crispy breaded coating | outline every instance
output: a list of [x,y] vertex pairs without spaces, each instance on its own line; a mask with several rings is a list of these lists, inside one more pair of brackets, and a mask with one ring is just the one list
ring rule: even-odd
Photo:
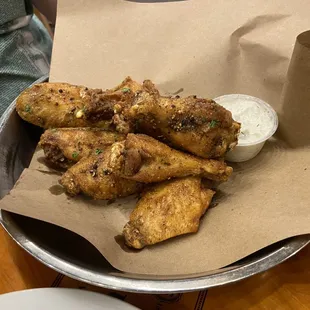
[[205,159],[197,157],[175,150],[151,137],[140,134],[128,134],[126,140],[112,145],[109,167],[117,174],[125,178],[145,183],[150,183],[163,181],[171,178],[189,176],[193,175],[202,177],[216,181],[226,181],[231,174],[233,169],[227,165],[224,161]]
[[90,96],[86,87],[72,85],[65,83],[40,83],[42,84],[37,84],[23,91],[17,100],[16,105],[17,112],[22,118],[28,122],[43,128],[79,127],[101,127],[108,128],[111,123],[111,115],[96,122],[88,120],[83,117],[85,105],[86,106],[90,104]]
[[197,232],[198,230],[201,216],[205,213],[211,202],[214,191],[204,188],[201,183],[201,178],[197,177],[186,177],[184,178],[176,179],[157,184],[143,193],[135,208],[131,213],[129,222],[124,226],[123,233],[126,244],[131,247],[138,249],[161,242],[170,238],[180,235]]
[[123,109],[125,105],[130,104],[131,106],[135,92],[141,85],[133,81],[128,77],[119,85],[113,89],[104,91],[100,89],[90,89],[86,87],[73,85],[66,83],[45,83],[37,84],[27,89],[21,93],[17,100],[16,107],[17,112],[25,121],[44,128],[83,127],[96,127],[108,129],[113,128],[112,119],[115,113],[114,109],[118,107]]
[[44,151],[47,161],[56,166],[63,168],[67,168],[71,166],[82,158],[91,155],[98,155],[104,151],[107,146],[111,145],[115,142],[124,140],[126,136],[117,132],[109,131],[99,128],[60,128],[56,129],[47,129],[42,135],[39,144]]
[[131,180],[121,178],[111,172],[107,165],[108,160],[110,156],[110,151],[111,147],[107,147],[103,153],[83,158],[77,163],[64,173],[60,181],[61,184],[69,195],[74,196],[82,193],[95,199],[104,199],[108,200],[120,197],[128,196],[137,192],[141,189],[141,184]]
[[240,128],[240,124],[233,120],[231,112],[227,110],[212,100],[208,99],[199,98],[192,96],[182,98],[178,97],[162,97],[151,81],[144,81],[142,91],[137,93],[133,104],[127,106],[131,106],[130,109],[125,109],[121,113],[126,121],[130,123],[132,131],[146,134],[164,142],[176,148],[184,150],[201,157],[206,158],[220,158],[224,156],[228,150],[232,149],[237,144]]
[[73,127],[99,127],[109,129],[116,129],[119,133],[137,132],[146,134],[164,142],[175,148],[187,151],[195,155],[205,158],[221,158],[237,144],[240,124],[234,121],[230,112],[210,99],[204,99],[191,96],[183,98],[177,97],[162,97],[151,81],[147,80],[140,84],[127,77],[122,83],[111,90],[91,89],[81,86],[76,86],[64,83],[48,83],[38,84],[24,91],[17,100],[16,109],[19,115],[25,120],[31,123],[44,128]]

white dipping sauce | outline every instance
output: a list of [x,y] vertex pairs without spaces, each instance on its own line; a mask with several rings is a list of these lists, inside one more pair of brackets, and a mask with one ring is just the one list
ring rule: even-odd
[[231,112],[234,120],[242,124],[237,145],[225,155],[226,160],[233,162],[243,162],[254,158],[262,149],[267,139],[269,139],[276,131],[278,124],[278,118],[276,113],[270,105],[258,98],[246,95],[238,94],[229,94],[214,99],[214,101],[221,105]]
[[223,99],[216,102],[223,106],[232,113],[233,119],[241,124],[241,128],[239,138],[239,145],[257,142],[264,139],[273,129],[275,125],[274,115],[270,112],[270,108],[266,106],[260,102],[255,101],[249,96],[240,96],[236,95],[236,97],[222,97]]

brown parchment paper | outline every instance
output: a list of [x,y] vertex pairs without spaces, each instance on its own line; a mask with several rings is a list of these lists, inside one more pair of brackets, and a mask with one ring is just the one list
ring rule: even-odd
[[15,187],[0,203],[1,208],[56,224],[76,232],[91,242],[114,267],[127,272],[164,275],[197,273],[225,266],[279,240],[296,235],[310,233],[310,152],[307,147],[310,140],[309,106],[310,88],[306,86],[310,81],[310,39],[308,33],[298,37],[284,90],[281,94],[296,36],[310,27],[308,14],[310,7],[309,1],[296,0],[290,4],[279,0],[271,2],[254,0],[218,1],[197,0],[156,2],[149,1],[97,0],[59,0],[58,15],[51,73],[51,80],[82,84],[92,87],[108,88],[118,84],[127,74],[139,81],[148,78],[152,79],[163,93],[172,93],[183,88],[181,95],[194,94],[205,97],[237,92],[257,96],[267,101],[280,113],[280,128],[277,137],[269,140],[260,154],[252,160],[245,163],[232,165],[235,170],[231,179],[221,186],[216,198],[218,206],[209,210],[203,220],[198,233],[174,239],[138,252],[125,252],[113,238],[120,235],[135,202],[135,198],[130,197],[108,205],[102,201],[93,201],[84,197],[68,198],[60,189],[58,184],[59,174],[43,165],[41,151],[36,152],[29,169],[25,170]]

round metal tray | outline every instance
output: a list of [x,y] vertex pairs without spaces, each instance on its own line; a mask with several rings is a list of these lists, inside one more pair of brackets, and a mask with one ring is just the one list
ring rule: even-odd
[[[301,236],[288,239],[277,243],[253,254],[244,259],[224,268],[197,274],[187,274],[175,276],[148,276],[121,272],[112,267],[98,251],[87,241],[74,233],[54,225],[1,210],[0,216],[1,224],[18,244],[38,260],[50,267],[68,276],[94,285],[117,290],[146,293],[162,293],[185,292],[209,288],[235,282],[266,270],[284,261],[299,251],[310,242],[309,236]],[[0,120],[0,197],[4,196],[14,185],[24,168],[28,166],[41,133],[40,129],[26,123],[19,118],[15,111],[15,102],[13,102]],[[36,82],[46,81],[45,77]]]

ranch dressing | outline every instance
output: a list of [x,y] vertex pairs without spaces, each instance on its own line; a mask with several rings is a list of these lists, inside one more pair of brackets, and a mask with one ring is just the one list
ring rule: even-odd
[[234,120],[242,124],[237,145],[226,154],[225,159],[231,162],[243,162],[254,158],[262,149],[265,143],[275,132],[278,126],[278,118],[276,112],[270,105],[258,98],[246,95],[238,94],[231,94],[227,95],[224,95],[214,99],[214,101],[221,105],[231,112]]
[[275,126],[275,122],[274,111],[271,110],[270,106],[256,98],[250,96],[240,95],[231,95],[229,96],[223,96],[216,100],[215,101],[224,107],[232,113],[233,119],[241,124],[241,128],[238,140],[239,140],[238,145],[250,144],[255,143],[265,139],[269,136]]

